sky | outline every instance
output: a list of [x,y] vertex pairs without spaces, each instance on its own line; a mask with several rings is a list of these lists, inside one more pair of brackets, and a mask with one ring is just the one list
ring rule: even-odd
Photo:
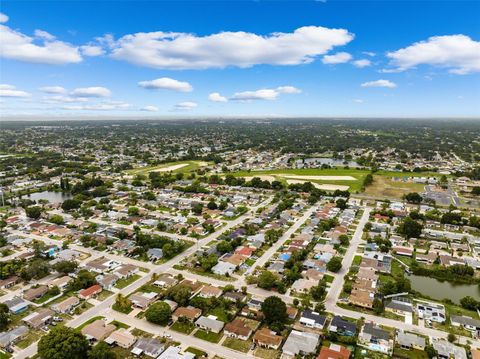
[[3,119],[15,116],[132,116],[136,117],[199,116],[223,116],[416,117],[480,117],[480,1],[204,1],[7,1],[0,2],[0,114]]

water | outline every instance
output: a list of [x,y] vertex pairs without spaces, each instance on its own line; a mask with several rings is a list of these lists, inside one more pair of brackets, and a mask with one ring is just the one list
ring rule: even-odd
[[51,203],[58,203],[63,202],[63,201],[72,197],[70,194],[66,194],[61,192],[48,191],[45,191],[41,192],[33,193],[27,196],[23,196],[22,198],[27,198],[34,201],[43,200],[41,199],[46,200],[50,202]]
[[356,162],[352,161],[346,161],[347,163],[343,160],[334,159],[330,158],[307,158],[303,161],[307,164],[313,163],[317,165],[318,166],[320,166],[324,164],[329,165],[333,167],[338,167],[336,166],[342,167],[346,165],[353,168],[358,167],[360,167]]
[[425,295],[433,299],[439,300],[448,299],[457,304],[460,304],[461,299],[466,296],[470,296],[478,300],[480,297],[480,286],[477,284],[453,284],[447,281],[443,282],[434,278],[414,275],[406,277],[410,280],[412,289]]

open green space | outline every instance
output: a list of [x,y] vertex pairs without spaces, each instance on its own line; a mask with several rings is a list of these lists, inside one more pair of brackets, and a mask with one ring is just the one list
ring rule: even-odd
[[115,286],[116,288],[121,289],[125,288],[126,287],[134,282],[140,278],[141,278],[141,276],[137,274],[135,274],[127,278],[125,278],[118,280]]
[[[165,163],[155,166],[142,167],[138,168],[130,169],[125,172],[130,175],[135,175],[139,174],[144,175],[150,173],[148,172],[156,171],[168,173],[168,172],[179,173],[183,173],[193,171],[199,168],[208,166],[208,163],[203,161],[178,161],[172,162]],[[185,164],[187,166],[179,167],[171,171],[164,171],[169,167],[182,165]]]

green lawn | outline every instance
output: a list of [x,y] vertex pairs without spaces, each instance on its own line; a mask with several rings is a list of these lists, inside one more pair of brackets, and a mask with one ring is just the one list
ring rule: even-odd
[[222,337],[223,336],[223,332],[218,333],[208,332],[204,330],[201,329],[196,332],[195,332],[194,336],[200,339],[208,341],[214,343],[218,343]]
[[130,308],[126,309],[119,307],[115,302],[112,306],[112,310],[113,308],[114,310],[124,314],[129,314],[133,309],[133,307],[128,307]]
[[429,359],[428,354],[424,351],[417,350],[415,349],[409,350],[405,350],[395,346],[393,354],[396,358],[403,359]]
[[0,352],[0,359],[6,359],[11,358],[12,355],[8,353],[1,351]]
[[153,337],[153,334],[148,332],[146,332],[140,329],[136,328],[135,328],[131,330],[131,332],[134,336],[139,337],[149,337],[147,338]]
[[257,348],[254,353],[255,356],[264,359],[276,359],[280,357],[280,351],[272,349],[261,348]]
[[231,321],[226,310],[221,307],[217,307],[210,310],[207,315],[213,315],[217,317],[217,319],[226,323],[230,322]]
[[141,278],[141,276],[137,274],[135,274],[131,276],[130,277],[118,280],[115,286],[116,288],[121,289],[125,288],[126,287],[134,282],[140,278]]
[[170,328],[171,329],[181,333],[188,334],[189,334],[195,329],[195,325],[193,323],[189,322],[184,322],[182,323],[178,321],[174,323]]
[[207,355],[206,352],[203,351],[199,349],[192,347],[188,347],[185,351],[185,352],[189,352],[194,354],[197,357],[202,357]]
[[223,346],[239,351],[246,353],[248,353],[249,350],[252,344],[252,341],[248,340],[246,341],[238,339],[232,338],[226,338],[222,344]]
[[30,330],[21,340],[17,342],[16,346],[22,349],[24,349],[31,345],[33,343],[40,339],[41,336],[45,334],[46,333],[40,330]]
[[130,328],[130,326],[124,323],[114,320],[109,324],[114,324],[117,329],[122,329],[120,328],[126,329]]
[[183,173],[192,171],[196,170],[201,167],[206,167],[201,165],[206,162],[200,161],[178,161],[174,162],[165,163],[155,166],[142,167],[128,170],[126,172],[127,174],[132,175],[142,174],[144,175],[150,172],[155,171],[172,166],[183,164],[188,164],[185,166],[172,171],[174,173]]
[[104,290],[98,294],[96,298],[98,301],[102,301],[104,300],[113,294],[113,292],[106,290]]

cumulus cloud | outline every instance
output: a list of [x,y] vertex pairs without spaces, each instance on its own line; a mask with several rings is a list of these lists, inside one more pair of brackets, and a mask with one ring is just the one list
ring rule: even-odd
[[57,95],[55,96],[47,96],[43,97],[42,102],[45,103],[51,104],[60,103],[71,103],[86,102],[89,100],[85,97],[65,96],[61,95]]
[[297,88],[292,86],[282,86],[274,89],[261,89],[253,91],[249,91],[239,92],[235,93],[230,99],[236,101],[242,101],[263,100],[276,100],[280,94],[285,93],[283,94],[288,94],[299,93],[302,91]]
[[355,67],[362,68],[366,67],[371,66],[371,61],[367,59],[361,59],[353,61],[353,64]]
[[91,45],[85,45],[80,47],[81,53],[85,56],[93,57],[96,56],[100,56],[104,54],[105,53],[102,47],[101,46]]
[[353,102],[361,104],[362,103],[364,103],[364,100],[360,99],[353,99]]
[[217,102],[226,102],[228,101],[226,97],[222,96],[220,93],[216,92],[209,94],[208,98],[210,101]]
[[45,87],[41,87],[39,90],[46,93],[55,94],[61,94],[66,93],[66,89],[60,86],[43,86]]
[[199,105],[195,102],[189,101],[184,101],[186,102],[181,102],[175,105],[175,110],[184,111],[192,110],[193,109],[197,107]]
[[120,110],[124,110],[130,108],[131,104],[119,101],[111,101],[109,102],[105,102],[93,104],[83,105],[66,105],[61,108],[65,110],[88,111],[105,111]]
[[[62,41],[56,40],[54,36],[42,30],[35,30],[33,38],[20,32],[16,31],[5,25],[0,25],[0,57],[5,58],[28,62],[48,64],[64,64],[81,62],[82,58],[77,47]],[[0,22],[5,23],[9,18],[3,14],[0,17]]]
[[336,64],[345,63],[351,60],[352,59],[352,55],[346,52],[341,52],[331,55],[326,55],[322,58],[322,62],[325,64]]
[[423,64],[446,68],[448,68],[450,73],[459,74],[466,74],[480,71],[480,42],[471,39],[469,36],[458,34],[459,35],[436,36],[428,38],[428,40],[417,42],[407,47],[386,54],[391,59],[390,64],[395,67],[399,71],[403,71]]
[[382,79],[378,79],[380,80],[366,82],[361,84],[361,87],[380,87],[393,88],[397,87],[397,85],[389,80]]
[[376,53],[367,51],[362,52],[363,54],[368,56],[372,57],[376,56]]
[[155,106],[147,105],[149,106],[146,106],[142,108],[141,107],[141,111],[155,112],[160,110],[159,109],[159,108]]
[[325,54],[336,46],[342,46],[350,42],[355,37],[345,29],[333,29],[316,26],[306,26],[289,33],[280,32],[264,35],[240,31],[236,32],[222,32],[204,36],[187,33],[161,32],[144,32],[126,35],[115,41],[108,41],[112,57],[136,64],[155,68],[174,69],[192,69],[223,68],[229,66],[234,66],[244,68],[260,64],[283,65],[293,65],[311,63],[317,56]]
[[147,81],[142,81],[138,83],[139,86],[148,89],[164,89],[177,91],[182,92],[191,92],[193,89],[192,85],[187,82],[180,81],[170,78],[164,77],[153,80]]
[[20,98],[29,97],[30,95],[28,92],[17,90],[15,86],[6,84],[0,84],[0,97],[7,97]]
[[8,22],[9,18],[6,14],[2,13],[0,13],[0,23],[4,23]]
[[72,95],[82,97],[107,97],[111,96],[111,91],[108,89],[104,87],[89,87],[85,88],[77,88],[72,91]]

